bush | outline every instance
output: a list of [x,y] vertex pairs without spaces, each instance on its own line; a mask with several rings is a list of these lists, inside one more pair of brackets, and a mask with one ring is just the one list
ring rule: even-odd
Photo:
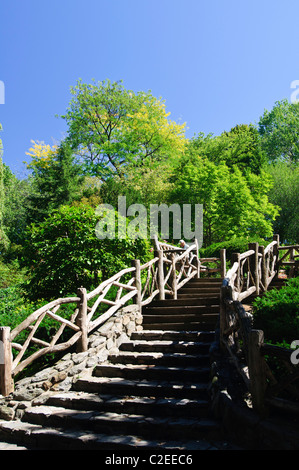
[[20,268],[19,263],[16,259],[10,262],[7,262],[0,259],[0,289],[14,286],[23,282],[26,278],[26,270]]
[[265,341],[279,343],[285,342],[289,344],[294,340],[299,339],[299,276],[287,281],[286,285],[279,290],[275,289],[268,291],[261,297],[256,298],[253,304],[254,328],[260,329],[264,331]]
[[205,248],[200,249],[200,257],[220,257],[220,250],[224,248],[226,249],[226,257],[229,262],[233,253],[242,253],[248,250],[248,243],[259,243],[259,245],[266,247],[270,242],[266,241],[261,238],[251,238],[253,239],[245,238],[235,238],[233,239],[213,244]]
[[98,220],[94,209],[83,204],[78,206],[63,206],[38,225],[33,224],[28,231],[24,248],[23,262],[30,271],[30,278],[24,287],[30,299],[44,299],[49,300],[57,297],[76,294],[77,288],[82,286],[90,291],[103,280],[107,279],[121,270],[131,266],[132,259],[140,259],[142,263],[151,257],[150,240],[140,239],[133,240],[128,237],[121,239],[116,238],[110,239],[98,239],[95,230]]

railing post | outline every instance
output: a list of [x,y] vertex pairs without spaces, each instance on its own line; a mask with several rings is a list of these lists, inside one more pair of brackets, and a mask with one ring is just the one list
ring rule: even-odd
[[264,246],[259,246],[259,252],[261,255],[261,281],[263,286],[263,290],[264,292],[267,291],[267,271],[265,259],[265,252],[264,254],[265,249]]
[[175,261],[176,255],[174,254],[171,255],[172,271],[172,285],[173,299],[177,299],[177,286],[176,269],[176,263]]
[[223,341],[225,328],[226,328],[226,310],[225,301],[227,293],[227,287],[223,286],[222,286],[220,290],[220,305],[219,326],[219,337],[220,349],[225,350]]
[[164,300],[165,299],[164,280],[164,275],[163,256],[163,250],[158,250],[158,254],[157,252],[159,258],[158,263],[158,282],[159,294],[159,298],[160,300]]
[[199,254],[198,241],[199,240],[195,239],[196,251],[196,263],[197,271],[196,278],[199,279],[200,277],[200,263]]
[[235,290],[239,295],[240,291],[240,281],[241,283],[240,274],[240,253],[233,253],[232,256],[232,267],[235,262],[239,263],[238,264],[238,269],[236,273]]
[[224,278],[226,274],[226,249],[220,249],[220,259],[221,273],[221,277]]
[[[278,249],[280,245],[280,239],[279,234],[274,234],[273,237],[273,241],[275,241],[278,243],[274,246],[273,251],[273,255],[276,256],[275,266],[274,267],[274,271],[276,268],[276,266],[279,260],[279,249]],[[277,274],[278,276],[278,271]]]
[[79,311],[76,320],[76,324],[81,330],[82,334],[80,338],[77,343],[77,352],[83,352],[87,351],[88,347],[88,342],[87,319],[87,296],[86,289],[81,287],[77,292],[79,298],[80,296],[79,307],[78,305]]
[[264,416],[268,413],[265,406],[265,394],[267,382],[266,381],[266,375],[264,358],[261,353],[261,348],[263,344],[264,340],[264,334],[262,330],[256,330],[252,329],[249,334],[248,355],[248,362],[250,381],[250,389],[251,391],[253,408],[257,411],[259,415]]
[[139,309],[141,314],[142,305],[141,304],[142,301],[141,296],[141,279],[140,260],[138,259],[136,259],[132,261],[132,266],[135,267],[135,286],[137,290],[136,300],[135,302]]
[[258,262],[259,256],[259,247],[258,243],[249,243],[249,250],[254,250],[254,252],[255,252],[253,256],[254,261],[253,265],[254,273],[254,277],[256,288],[256,294],[259,295],[259,290],[260,292],[259,285],[259,266]]
[[10,327],[0,327],[0,395],[7,396],[14,391],[14,384],[12,376],[12,351],[10,337]]

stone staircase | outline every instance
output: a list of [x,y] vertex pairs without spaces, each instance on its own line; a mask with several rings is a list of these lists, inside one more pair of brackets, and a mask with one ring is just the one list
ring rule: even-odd
[[21,420],[0,422],[0,441],[25,446],[29,449],[123,450],[142,449],[150,450],[169,449],[230,449],[234,447],[224,441],[219,423],[210,415],[208,388],[210,369],[209,348],[214,339],[214,331],[219,312],[220,279],[190,280],[178,293],[178,299],[156,300],[143,309],[143,331],[133,333],[129,342],[122,343],[118,354],[110,354],[109,360],[96,366],[91,374],[77,378],[70,392],[52,392],[42,404],[25,408]]

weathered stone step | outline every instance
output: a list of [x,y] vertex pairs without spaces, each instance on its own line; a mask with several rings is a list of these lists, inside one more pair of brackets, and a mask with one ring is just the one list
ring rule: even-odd
[[122,364],[99,364],[94,370],[94,376],[99,377],[105,377],[124,378],[130,380],[138,380],[142,379],[153,380],[164,380],[169,381],[174,379],[183,381],[187,379],[190,383],[193,380],[197,381],[207,377],[209,367],[174,367],[158,366],[136,365],[132,364],[128,365]]
[[[80,378],[74,383],[73,387],[74,391],[87,393],[100,394],[102,400],[108,395],[108,400],[112,400],[107,404],[105,400],[105,410],[110,403],[114,406],[122,407],[124,403],[134,406],[138,403],[141,403],[141,399],[147,397],[201,399],[207,400],[207,383],[203,381],[201,382],[199,377],[197,381],[191,382],[168,381],[146,380],[126,380],[122,378],[112,378],[92,376],[88,378]],[[122,397],[132,397],[129,403],[122,402]],[[205,378],[209,378],[209,370],[206,370]]]
[[219,313],[219,309],[220,309],[219,305],[175,305],[157,306],[153,305],[143,310],[143,316],[152,315],[185,315],[196,314],[203,315],[201,314]]
[[[141,439],[140,437],[132,435],[113,435],[90,432],[87,430],[74,430],[70,429],[66,430],[47,428],[43,426],[17,421],[12,421],[8,422],[0,422],[0,436],[4,437],[6,442],[11,442],[18,443],[43,450],[49,449],[54,450],[103,450],[107,451],[124,450],[135,450],[137,449],[151,451],[166,449],[191,450],[198,450],[221,449],[221,442],[216,448],[214,443],[207,440],[192,440],[184,442],[179,441],[171,441],[148,439]],[[223,449],[229,449],[224,444]]]
[[174,366],[178,367],[187,366],[196,366],[210,363],[209,362],[209,354],[194,355],[182,353],[171,353],[149,352],[144,352],[124,351],[117,354],[110,354],[109,361],[113,363],[126,364],[143,364],[160,366]]
[[208,294],[213,294],[214,297],[217,293],[218,294],[220,295],[220,291],[219,287],[212,287],[208,286],[200,287],[198,285],[194,284],[195,285],[188,285],[186,288],[185,286],[180,289],[179,289],[178,293],[183,294],[197,294],[201,296]]
[[[151,396],[139,396],[120,394],[111,395],[105,399],[105,395],[102,403],[97,406],[97,411],[107,411],[124,414],[140,414],[148,416],[170,416],[174,417],[191,416],[199,418],[210,416],[209,401],[207,394],[202,390],[203,398],[188,398],[179,396],[175,397],[172,396],[168,397],[164,396],[165,387],[161,386],[157,393]],[[86,390],[86,386],[94,385],[98,385],[99,381],[92,380],[87,384],[83,382],[79,378],[79,388]],[[131,389],[136,390],[138,386],[136,382]],[[118,383],[113,379],[114,385]],[[50,399],[49,404],[54,404]],[[160,391],[161,396],[157,395]],[[92,378],[97,380],[97,377]]]
[[154,341],[162,340],[178,341],[176,340],[185,341],[189,341],[214,342],[215,331],[178,331],[156,330],[145,330],[137,332],[133,332],[131,336],[131,340],[152,340]]
[[[172,315],[166,314],[162,315],[158,314],[151,315],[143,314],[143,327],[146,327],[148,324],[157,325],[160,323],[167,326],[168,324],[168,329],[177,329],[173,325],[179,324],[183,327],[180,328],[191,329],[197,328],[195,327],[197,326],[199,330],[202,323],[204,325],[206,321],[215,328],[215,325],[219,317],[219,313],[204,313],[202,314],[192,314]],[[151,329],[155,329],[154,327]]]
[[[177,298],[179,299],[183,299],[200,298],[200,297],[206,300],[207,299],[213,297],[211,298],[215,298],[218,295],[214,292],[207,293],[203,293],[202,294],[201,289],[188,289],[188,291],[187,292],[180,289],[177,294]],[[219,294],[219,302],[220,300],[220,292]]]
[[173,353],[201,353],[209,351],[209,343],[205,342],[180,341],[162,340],[157,341],[153,340],[135,340],[122,343],[119,348],[122,351],[150,352]]
[[151,321],[149,320],[143,324],[143,331],[148,330],[163,330],[181,331],[184,329],[187,331],[192,331],[197,329],[203,331],[210,331],[214,329],[218,319],[218,314],[216,319],[215,317],[209,321],[205,320],[193,321],[179,321],[175,317],[175,323],[173,318],[163,318],[164,321],[157,322],[155,317],[153,315]]
[[31,423],[49,427],[72,429],[87,429],[96,433],[119,434],[133,434],[147,439],[155,435],[155,439],[181,439],[185,440],[202,438],[204,436],[207,438],[216,438],[219,434],[219,426],[214,420],[206,418],[182,417],[179,418],[154,416],[148,416],[136,414],[129,414],[110,412],[101,412],[93,410],[81,410],[67,409],[63,407],[45,406],[37,406],[26,409],[23,418],[24,421]]
[[206,298],[204,297],[194,297],[182,299],[171,299],[159,300],[155,300],[151,303],[149,307],[145,306],[143,308],[143,312],[146,312],[148,308],[156,307],[177,306],[199,306],[203,305],[207,306],[212,305],[220,305],[220,296],[211,296]]

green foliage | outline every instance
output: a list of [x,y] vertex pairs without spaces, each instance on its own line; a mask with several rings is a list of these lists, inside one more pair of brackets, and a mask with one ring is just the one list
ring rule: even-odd
[[[24,179],[20,179],[15,176],[7,165],[3,164],[4,172],[3,178],[4,184],[4,199],[3,222],[4,227],[10,242],[9,251],[10,256],[13,252],[16,254],[15,246],[22,244],[25,230],[27,223],[27,199],[30,192],[30,184],[28,180]],[[7,255],[6,251],[5,255]]]
[[199,155],[192,154],[182,159],[181,163],[175,173],[175,187],[172,193],[172,201],[176,202],[203,205],[203,238],[205,246],[239,237],[268,237],[273,235],[272,223],[278,212],[276,207],[269,202],[267,194],[272,186],[271,178],[263,171],[259,176],[248,171],[244,175],[236,165],[230,168],[224,163],[217,164]]
[[[4,210],[5,193],[4,190],[4,166],[2,160],[2,151],[3,147],[2,145],[2,141],[0,138],[0,253],[7,249],[9,242],[7,235],[5,231],[3,222]],[[0,131],[2,130],[2,126],[0,123]]]
[[266,166],[265,171],[273,178],[273,189],[269,194],[269,199],[271,203],[280,207],[280,214],[273,224],[274,232],[279,234],[282,241],[287,244],[296,244],[299,239],[299,215],[298,211],[299,203],[299,163],[295,164],[288,161],[277,161]]
[[31,273],[30,279],[25,287],[30,298],[42,298],[49,299],[69,294],[74,295],[78,287],[82,286],[89,290],[98,285],[101,280],[105,280],[122,269],[131,265],[131,259],[145,260],[149,258],[150,252],[149,241],[140,239],[132,240],[127,237],[123,239],[98,239],[95,230],[98,219],[94,209],[89,206],[82,204],[77,206],[61,206],[59,210],[54,212],[39,225],[34,224],[29,228],[24,246],[23,261]]
[[281,101],[277,101],[270,112],[265,110],[258,123],[258,130],[261,137],[261,143],[263,151],[265,152],[269,161],[274,161],[283,159],[288,161],[298,162],[299,158],[299,142],[298,138],[299,130],[299,103],[291,103],[286,99]]
[[226,249],[226,256],[227,260],[230,260],[233,253],[242,253],[248,251],[248,243],[258,243],[262,246],[266,246],[270,243],[261,238],[253,237],[251,238],[235,238],[231,240],[228,240],[210,245],[205,248],[200,249],[199,255],[203,258],[206,257],[220,257],[220,249]]
[[52,149],[48,146],[37,144],[34,146],[32,155],[32,160],[28,166],[32,171],[32,175],[31,190],[28,196],[27,208],[28,218],[28,222],[41,222],[50,214],[52,210],[58,209],[60,205],[71,203],[78,196],[83,180],[81,173],[81,168],[75,160],[71,148],[65,143],[61,143],[59,147]]
[[263,330],[265,335],[265,341],[280,342],[285,342],[289,344],[294,340],[299,339],[299,276],[287,281],[286,285],[279,290],[275,289],[269,291],[262,296],[264,297],[258,297],[253,303],[254,327]]
[[25,281],[27,274],[25,269],[20,267],[18,260],[14,259],[9,263],[7,262],[3,262],[0,258],[0,289],[4,288],[13,287]]
[[169,120],[166,112],[164,103],[152,96],[150,92],[140,92],[136,94],[132,91],[125,89],[120,82],[112,82],[108,80],[100,83],[85,84],[80,81],[71,90],[73,97],[66,113],[63,117],[68,125],[68,141],[81,157],[89,174],[100,176],[102,180],[115,175],[124,179],[127,173],[127,166],[140,166],[157,159],[161,160],[169,158],[175,159],[185,148],[184,125],[179,125]]
[[43,305],[42,301],[38,303],[36,302],[30,302],[24,298],[24,292],[19,285],[15,285],[10,287],[0,288],[0,322],[1,326],[9,326],[12,330],[24,320],[33,312]]
[[200,134],[195,138],[190,141],[189,148],[191,152],[201,156],[205,156],[211,161],[218,164],[224,163],[230,168],[236,166],[244,173],[248,171],[259,174],[265,161],[265,155],[262,150],[258,130],[252,125],[243,125],[234,126],[229,132],[225,131],[220,136],[216,136]]

